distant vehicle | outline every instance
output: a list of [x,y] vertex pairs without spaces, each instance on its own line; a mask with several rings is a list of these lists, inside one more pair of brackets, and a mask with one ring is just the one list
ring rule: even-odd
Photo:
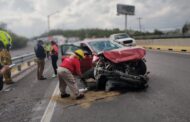
[[125,33],[116,33],[118,34],[114,34],[110,35],[110,40],[113,41],[114,41],[123,45],[128,46],[135,46],[136,44],[136,43],[135,39],[134,39],[130,37],[128,37],[130,36]]

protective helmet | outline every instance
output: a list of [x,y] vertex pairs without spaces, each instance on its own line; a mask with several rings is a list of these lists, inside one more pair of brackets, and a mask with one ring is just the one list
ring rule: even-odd
[[12,44],[12,38],[11,37],[7,32],[0,30],[0,40],[3,44],[5,48],[7,48],[11,46]]
[[81,59],[83,59],[85,57],[84,54],[83,50],[79,49],[75,51],[75,54]]

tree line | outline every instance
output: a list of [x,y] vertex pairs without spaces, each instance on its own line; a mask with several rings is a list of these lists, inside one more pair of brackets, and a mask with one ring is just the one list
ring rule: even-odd
[[143,32],[135,30],[127,30],[127,32],[123,30],[117,29],[119,28],[111,29],[101,29],[97,28],[87,29],[69,30],[64,30],[60,29],[52,30],[48,32],[44,33],[41,35],[37,37],[34,37],[34,39],[36,39],[40,37],[44,37],[56,35],[63,35],[65,37],[78,37],[82,40],[86,38],[95,38],[108,37],[112,34],[119,33],[123,33],[125,32],[130,36],[134,38],[152,38],[157,37],[155,38],[163,37],[167,37],[171,36],[176,37],[176,35],[184,35],[189,33],[190,31],[190,23],[185,23],[183,27],[181,29],[177,29],[168,31],[163,31],[156,29],[152,32],[146,31],[147,32]]
[[93,37],[97,38],[104,37],[110,37],[108,36],[114,33],[118,33],[125,32],[118,29],[100,29],[96,28],[94,29],[86,29],[70,30],[60,30],[62,29],[51,30],[50,32],[46,33],[43,34],[38,37],[47,37],[49,35],[63,35],[65,37],[79,37],[81,40],[85,38],[89,38]]

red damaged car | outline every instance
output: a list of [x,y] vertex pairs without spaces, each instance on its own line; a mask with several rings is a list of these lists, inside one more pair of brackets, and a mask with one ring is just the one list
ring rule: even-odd
[[118,84],[124,86],[126,85],[129,86],[141,88],[147,87],[148,76],[147,75],[147,70],[144,58],[146,52],[144,48],[136,46],[134,47],[124,47],[124,46],[112,41],[110,41],[107,39],[89,39],[79,42],[78,42],[71,44],[66,44],[62,45],[61,50],[63,56],[65,56],[73,52],[77,49],[81,49],[84,50],[85,54],[86,54],[85,59],[81,60],[81,69],[84,74],[84,79],[91,78],[92,78],[96,79],[97,83],[97,88],[101,89],[105,88],[106,90],[110,90],[114,83],[117,87]]

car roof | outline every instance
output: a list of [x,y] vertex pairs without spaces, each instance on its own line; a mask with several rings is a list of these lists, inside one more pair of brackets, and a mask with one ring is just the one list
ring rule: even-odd
[[119,35],[124,34],[129,35],[126,33],[117,33],[115,34],[111,34],[114,35]]
[[109,41],[109,38],[97,38],[93,39],[86,39],[80,42],[80,43],[84,42],[82,43],[86,43],[94,41]]

